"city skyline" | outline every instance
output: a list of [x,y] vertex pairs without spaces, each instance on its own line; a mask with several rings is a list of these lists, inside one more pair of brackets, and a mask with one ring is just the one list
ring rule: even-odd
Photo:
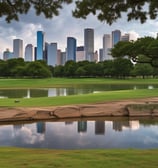
[[71,11],[75,5],[67,5],[61,10],[60,15],[51,19],[45,19],[42,15],[37,17],[32,9],[27,15],[22,15],[19,22],[13,21],[9,24],[6,23],[4,17],[0,17],[0,31],[1,29],[0,38],[0,57],[7,47],[11,50],[12,46],[12,40],[16,38],[16,39],[20,38],[25,39],[24,45],[31,43],[35,46],[36,42],[36,31],[39,30],[46,32],[46,38],[50,44],[53,40],[53,42],[57,42],[59,44],[58,49],[64,50],[66,46],[66,37],[69,36],[76,37],[78,40],[78,45],[83,45],[84,41],[81,35],[83,34],[83,29],[87,27],[94,28],[96,45],[94,50],[98,50],[102,44],[102,34],[107,34],[116,29],[120,29],[123,34],[128,33],[132,33],[133,38],[140,37],[149,36],[156,37],[157,33],[158,24],[158,20],[152,20],[148,19],[146,23],[142,25],[139,21],[135,21],[127,22],[125,15],[115,23],[110,26],[103,22],[98,21],[96,17],[92,15],[88,16],[86,20],[82,19],[76,19],[71,16]]
[[[23,44],[23,40],[21,39],[13,39],[13,51],[9,51],[7,48],[3,55],[3,59],[6,60],[12,58],[17,58],[22,57],[26,61],[43,60],[47,61],[47,64],[53,66],[59,65],[63,65],[66,61],[71,60],[77,61],[76,62],[85,60],[92,61],[97,61],[112,60],[113,58],[109,55],[111,47],[118,42],[122,40],[125,41],[129,41],[130,39],[130,34],[122,34],[120,30],[115,30],[110,33],[112,34],[104,34],[102,38],[102,44],[99,49],[103,50],[102,51],[102,55],[99,50],[95,51],[94,49],[95,43],[94,35],[95,33],[93,28],[86,28],[85,27],[83,36],[84,40],[84,45],[82,46],[77,46],[77,39],[74,37],[67,37],[67,45],[64,51],[63,51],[59,48],[58,47],[58,43],[54,42],[48,43],[46,39],[45,38],[46,33],[42,31],[37,31],[36,34],[36,45],[34,46],[31,44],[27,44],[25,47],[21,44]],[[65,61],[61,61],[63,60],[62,55],[65,51],[66,55]],[[16,52],[15,53],[19,52],[21,53],[22,53],[23,49],[24,48],[24,53],[19,55],[19,53],[15,57],[14,51]],[[11,57],[12,54],[14,57]],[[16,43],[16,48],[15,46]]]

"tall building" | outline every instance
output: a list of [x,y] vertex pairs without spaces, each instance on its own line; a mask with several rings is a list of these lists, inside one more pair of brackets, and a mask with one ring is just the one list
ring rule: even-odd
[[13,53],[8,50],[10,49],[5,49],[7,50],[3,52],[3,60],[7,60],[13,58]]
[[84,58],[84,46],[79,46],[78,48],[77,46],[76,55],[76,62],[82,61],[86,60]]
[[111,60],[112,58],[113,57],[109,54],[111,53],[109,52],[112,47],[112,42],[111,35],[109,34],[104,34],[103,39],[103,61],[106,60]]
[[25,48],[25,56],[24,60],[30,62],[34,61],[35,60],[34,57],[34,48],[32,44],[27,44],[27,46]]
[[72,37],[67,37],[67,61],[70,60],[76,61],[76,39]]
[[45,45],[44,36],[44,32],[42,31],[37,31],[37,54],[36,52],[37,56],[36,54],[36,60],[43,60],[44,58],[44,53],[45,47],[44,43]]
[[103,48],[99,49],[99,59],[100,63],[102,61],[104,61],[103,52]]
[[50,43],[49,45],[48,43],[47,50],[47,64],[52,66],[56,66],[57,64],[57,43]]
[[88,29],[84,29],[84,41],[85,55],[85,60],[92,61],[94,60],[94,29],[86,28]]
[[23,58],[23,40],[19,39],[14,39],[13,42],[13,57],[16,58]]
[[61,65],[64,65],[66,62],[66,52],[61,52]]
[[121,41],[130,41],[130,34],[125,34],[121,36]]
[[57,65],[61,65],[62,64],[61,61],[61,50],[59,48],[57,51]]
[[112,47],[114,47],[114,45],[118,43],[121,39],[121,31],[119,30],[114,30],[116,31],[112,31]]

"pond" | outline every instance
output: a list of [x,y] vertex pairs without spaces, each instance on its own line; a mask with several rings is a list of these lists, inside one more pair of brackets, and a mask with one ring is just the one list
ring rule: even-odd
[[46,88],[28,89],[0,89],[0,98],[22,98],[41,97],[45,97],[62,96],[73,95],[82,94],[93,93],[105,91],[120,90],[139,89],[149,89],[158,88],[158,85],[120,85],[102,84],[94,84],[92,85],[80,85],[72,87],[62,88]]
[[119,148],[158,148],[158,119],[142,119],[140,120],[136,119],[120,118],[115,119],[97,118],[99,119],[77,120],[70,120],[57,122],[47,121],[48,122],[41,121],[34,123],[19,123],[8,125],[0,125],[0,146],[10,146],[30,148],[38,148],[61,149],[91,149]]

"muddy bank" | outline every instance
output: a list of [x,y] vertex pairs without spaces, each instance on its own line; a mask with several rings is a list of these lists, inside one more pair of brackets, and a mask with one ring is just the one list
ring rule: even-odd
[[13,121],[23,121],[44,120],[50,120],[48,119],[54,120],[70,118],[99,117],[121,117],[125,116],[132,117],[140,117],[149,116],[158,117],[158,98],[149,98],[147,99],[141,99],[131,100],[117,101],[101,103],[93,104],[71,105],[63,106],[41,107],[26,107],[13,108],[1,107],[0,110],[0,122]]

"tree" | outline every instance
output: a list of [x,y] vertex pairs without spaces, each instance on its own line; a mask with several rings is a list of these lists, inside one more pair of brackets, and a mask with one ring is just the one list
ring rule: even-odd
[[26,65],[26,76],[34,78],[44,78],[51,77],[52,75],[50,69],[49,71],[49,67],[45,67],[41,62],[37,61],[33,62],[31,62]]
[[[109,0],[111,1],[105,0],[96,0],[98,1],[92,0],[75,0],[75,4],[76,4],[75,8],[72,12],[73,16],[77,18],[84,18],[84,19],[90,14],[96,15],[99,21],[105,21],[109,24],[112,24],[114,22],[118,19],[121,18],[123,13],[127,13],[127,20],[129,21],[133,19],[140,20],[141,23],[144,23],[148,18],[152,19],[156,19],[158,12],[158,1],[154,0],[116,0]],[[23,1],[19,0],[11,1],[13,0],[1,0],[0,3],[0,17],[5,16],[6,16],[6,21],[9,22],[14,19],[17,20],[19,19],[19,15],[28,13],[28,11],[33,7],[37,15],[43,14],[47,18],[51,18],[55,16],[59,15],[59,11],[64,5],[65,4],[69,4],[73,2],[73,0],[27,0]]]
[[158,39],[155,39],[151,37],[143,37],[145,38],[140,38],[136,40],[138,41],[122,42],[118,42],[111,51],[112,56],[117,58],[120,57],[126,57],[128,56],[133,62],[140,63],[147,63],[153,66],[154,67],[158,67]]
[[113,75],[115,75],[117,77],[123,77],[123,78],[130,75],[131,70],[133,69],[133,65],[129,59],[118,58],[114,60],[113,63]]
[[144,63],[142,64],[143,63],[139,63],[135,65],[133,71],[133,75],[140,76],[142,76],[144,80],[145,76],[147,76],[153,75],[153,67],[149,64]]

